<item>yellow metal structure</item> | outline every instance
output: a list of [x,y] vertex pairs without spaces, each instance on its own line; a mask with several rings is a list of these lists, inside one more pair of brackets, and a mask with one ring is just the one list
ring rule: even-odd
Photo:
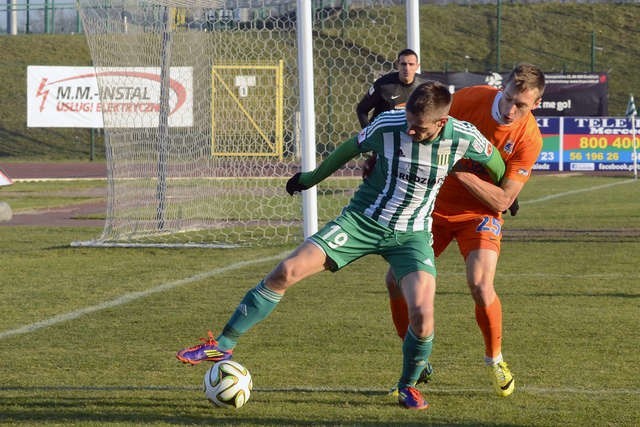
[[283,122],[284,94],[283,81],[284,61],[280,60],[275,64],[216,65],[212,67],[212,98],[211,102],[212,156],[247,156],[283,158]]

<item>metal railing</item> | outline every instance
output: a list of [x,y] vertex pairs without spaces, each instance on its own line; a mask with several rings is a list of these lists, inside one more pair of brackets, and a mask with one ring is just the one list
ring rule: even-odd
[[68,0],[64,1],[46,0],[37,1],[31,0],[7,0],[5,4],[0,4],[0,33],[13,35],[34,33],[41,34],[72,34],[82,32],[82,26],[75,2]]

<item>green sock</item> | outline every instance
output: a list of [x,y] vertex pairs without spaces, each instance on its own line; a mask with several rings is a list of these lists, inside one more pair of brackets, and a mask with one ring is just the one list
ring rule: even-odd
[[280,301],[283,296],[266,287],[263,280],[255,287],[248,291],[223,329],[222,334],[216,338],[216,339],[221,350],[228,350],[234,348],[240,336],[269,315]]
[[398,387],[415,386],[420,374],[425,366],[432,351],[434,334],[424,338],[418,338],[409,327],[403,343],[403,366],[402,375],[399,382]]

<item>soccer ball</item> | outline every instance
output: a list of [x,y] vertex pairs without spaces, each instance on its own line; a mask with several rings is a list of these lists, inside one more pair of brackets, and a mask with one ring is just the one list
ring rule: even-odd
[[207,398],[214,406],[226,408],[240,408],[248,401],[253,385],[251,375],[247,369],[239,363],[231,360],[216,362],[206,373],[204,377],[203,390]]

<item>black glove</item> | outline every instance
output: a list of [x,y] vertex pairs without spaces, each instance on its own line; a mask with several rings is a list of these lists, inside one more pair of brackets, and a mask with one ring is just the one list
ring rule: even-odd
[[[519,210],[519,203],[517,197],[508,209],[508,212],[509,210],[511,216],[516,216]],[[506,210],[501,213],[505,214],[507,212]]]
[[309,188],[303,184],[299,182],[300,176],[301,176],[301,172],[299,172],[289,179],[286,185],[286,190],[292,197],[296,192],[300,192]]

